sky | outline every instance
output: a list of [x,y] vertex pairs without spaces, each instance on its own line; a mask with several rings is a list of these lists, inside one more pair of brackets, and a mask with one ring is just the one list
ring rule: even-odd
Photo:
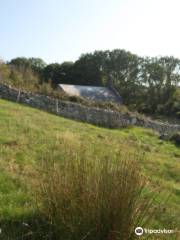
[[170,55],[180,58],[180,13],[180,0],[0,0],[0,57],[7,61],[16,57],[39,57],[43,59],[48,63],[68,61],[76,61],[82,53],[92,52],[96,50],[110,50],[118,48],[130,51],[141,56],[159,56]]

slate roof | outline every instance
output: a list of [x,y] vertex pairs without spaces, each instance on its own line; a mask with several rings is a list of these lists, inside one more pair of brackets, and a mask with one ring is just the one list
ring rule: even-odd
[[67,94],[71,96],[77,96],[82,97],[88,99],[92,101],[111,102],[120,102],[120,96],[118,97],[113,91],[106,87],[87,86],[77,85],[63,84],[59,84],[59,88]]

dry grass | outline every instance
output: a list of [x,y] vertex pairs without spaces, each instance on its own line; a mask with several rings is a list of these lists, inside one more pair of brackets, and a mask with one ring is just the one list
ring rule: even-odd
[[145,182],[142,177],[138,162],[132,155],[127,157],[120,153],[112,158],[104,156],[104,158],[98,159],[92,159],[87,153],[85,148],[81,146],[81,150],[78,154],[66,148],[62,154],[62,158],[58,162],[50,159],[43,159],[40,171],[38,188],[36,185],[39,206],[40,210],[48,221],[51,231],[49,231],[50,239],[61,239],[82,240],[86,239],[91,240],[119,240],[117,239],[126,240],[135,239],[134,228],[139,225],[142,226],[151,218],[152,197],[145,197]]

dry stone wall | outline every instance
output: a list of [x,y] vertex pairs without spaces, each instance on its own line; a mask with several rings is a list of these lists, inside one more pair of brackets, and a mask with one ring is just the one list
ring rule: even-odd
[[0,84],[0,98],[28,105],[32,107],[44,110],[64,117],[73,119],[85,122],[94,124],[100,126],[111,128],[115,128],[126,127],[132,125],[140,126],[153,129],[157,131],[161,134],[167,134],[171,133],[171,134],[175,132],[180,131],[180,125],[175,125],[167,124],[152,120],[139,117],[135,115],[127,113],[123,113],[109,110],[101,109],[93,107],[89,107],[76,103],[69,102],[56,99],[44,95],[36,94],[32,93],[18,90],[6,85]]

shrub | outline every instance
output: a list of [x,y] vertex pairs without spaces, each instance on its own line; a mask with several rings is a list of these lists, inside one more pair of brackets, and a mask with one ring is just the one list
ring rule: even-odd
[[176,132],[178,133],[174,133],[170,138],[170,141],[173,141],[176,145],[180,146],[180,132]]
[[40,171],[38,188],[38,201],[40,210],[48,221],[50,228],[49,234],[53,240],[58,239],[85,240],[83,239],[94,240],[118,240],[116,239],[126,240],[135,239],[134,230],[138,225],[143,226],[144,223],[149,220],[150,216],[152,202],[152,198],[145,197],[143,193],[145,189],[145,182],[142,177],[139,165],[138,160],[131,157],[128,159],[120,154],[112,158],[106,157],[99,159],[93,159],[83,150],[78,154],[70,151],[63,155],[61,161],[44,160]]

